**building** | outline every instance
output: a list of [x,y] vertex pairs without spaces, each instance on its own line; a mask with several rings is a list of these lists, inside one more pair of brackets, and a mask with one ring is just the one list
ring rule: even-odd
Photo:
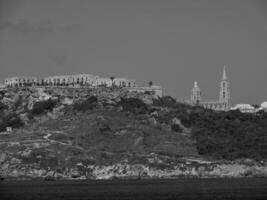
[[96,81],[95,87],[96,86],[102,86],[111,87],[112,85],[112,80],[109,78],[98,78]]
[[162,97],[163,95],[162,87],[161,86],[151,85],[153,86],[143,87],[130,87],[126,88],[128,91],[140,93],[147,93],[155,96],[156,97]]
[[134,80],[130,80],[126,78],[113,78],[115,79],[107,78],[98,78],[95,85],[98,86],[104,86],[109,87],[113,86],[124,87],[136,87],[136,81]]
[[267,112],[267,102],[265,101],[266,102],[262,102],[260,106],[256,106],[255,111],[256,112]]
[[76,84],[83,85],[93,86],[98,78],[100,77],[96,75],[86,74],[78,74],[76,75],[72,75],[71,77],[72,83]]
[[[55,87],[61,86],[70,87],[68,86],[75,87],[85,86],[100,87],[110,87],[115,86],[123,88],[126,90],[141,93],[145,93],[153,95],[161,98],[163,94],[161,86],[152,85],[148,87],[138,87],[135,80],[130,80],[126,78],[102,78],[98,76],[89,74],[77,74],[75,75],[67,75],[51,76],[39,79],[32,77],[14,77],[5,79],[5,87],[12,87],[33,86],[37,86],[41,87],[44,86],[48,87],[57,86]],[[46,96],[42,96],[43,99],[47,98]]]
[[5,86],[10,87],[18,87],[31,86],[36,84],[38,79],[35,77],[31,77],[24,76],[20,77],[14,77],[6,78],[5,81]]
[[227,79],[226,70],[224,66],[222,79],[220,85],[219,100],[215,101],[202,101],[201,96],[201,91],[199,87],[197,82],[194,83],[194,86],[191,92],[191,97],[188,103],[192,105],[197,105],[202,106],[205,108],[214,110],[219,111],[229,111],[230,107],[230,85]]
[[243,113],[255,113],[256,111],[255,107],[249,104],[237,104],[237,105],[229,109],[232,110],[238,110]]
[[265,101],[266,102],[262,102],[260,108],[265,109],[267,109],[267,102]]
[[115,79],[107,78],[100,78],[100,77],[96,75],[86,74],[77,74],[75,75],[67,75],[51,76],[39,79],[38,79],[34,77],[18,77],[6,78],[5,81],[5,86],[8,87],[15,87],[30,86],[34,85],[41,86],[76,86],[74,85],[83,86],[101,86],[110,87],[114,85],[114,86],[123,87],[136,87],[136,81],[134,80],[130,80],[126,78],[113,78]]
[[194,87],[192,89],[191,96],[190,100],[192,104],[198,104],[196,105],[200,104],[201,100],[201,92],[199,86],[198,88],[198,84],[195,80],[194,85]]
[[97,76],[89,74],[79,74],[75,75],[68,75],[52,76],[44,78],[44,80],[43,82],[47,85],[56,86],[60,86],[60,85],[64,86],[73,85],[86,85],[90,86],[94,85],[96,81],[99,77],[100,76]]
[[136,87],[136,81],[134,80],[129,80],[125,78],[116,78],[113,80],[113,84],[119,87]]

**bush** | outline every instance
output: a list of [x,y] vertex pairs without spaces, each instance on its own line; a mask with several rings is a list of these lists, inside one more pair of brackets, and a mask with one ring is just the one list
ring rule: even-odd
[[19,96],[17,100],[15,101],[14,108],[15,106],[14,110],[18,110],[16,109],[21,105],[23,101],[22,96]]
[[148,108],[146,104],[141,100],[136,98],[128,98],[126,99],[122,98],[120,104],[123,108],[123,110],[132,112],[136,114],[144,114],[148,112]]
[[7,127],[18,128],[24,125],[23,121],[16,115],[12,115],[14,114],[2,117],[2,122],[0,124],[0,132],[5,131]]
[[172,130],[176,132],[180,132],[178,133],[182,132],[182,129],[179,124],[173,124],[171,127]]
[[0,103],[0,111],[4,110],[8,108],[8,106],[1,102]]
[[238,112],[220,112],[206,111],[208,112],[196,113],[192,113],[190,117],[193,128],[192,135],[196,142],[197,148],[199,153],[203,155],[207,155],[217,159],[228,159],[232,160],[242,158],[251,158],[257,160],[267,159],[267,134],[266,136],[267,128],[267,118],[264,116],[259,116],[251,114],[246,114]]
[[31,112],[33,113],[31,114],[40,114],[46,111],[50,111],[55,107],[57,102],[55,100],[49,99],[49,100],[37,102],[35,103]]
[[163,97],[162,97],[158,99],[154,99],[153,101],[153,105],[156,106],[165,107],[170,107],[168,108],[173,107],[174,107],[176,103],[176,100],[170,96],[165,96]]
[[87,100],[80,102],[75,103],[73,109],[79,111],[84,111],[91,110],[96,107],[98,101],[97,97],[93,96],[89,97]]

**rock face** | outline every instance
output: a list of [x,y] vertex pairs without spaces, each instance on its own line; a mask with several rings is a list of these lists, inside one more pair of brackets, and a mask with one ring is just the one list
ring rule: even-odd
[[76,166],[64,170],[58,171],[54,169],[37,169],[28,166],[20,167],[16,166],[19,162],[13,160],[9,165],[6,163],[1,165],[0,172],[1,170],[1,176],[6,177],[32,177],[30,178],[50,177],[54,179],[102,179],[125,178],[132,178],[136,179],[145,178],[170,178],[168,179],[183,177],[196,177],[200,178],[217,177],[267,177],[267,165],[266,164],[253,163],[256,165],[250,166],[243,163],[234,163],[223,161],[214,162],[206,161],[186,161],[186,159],[182,159],[173,165],[163,167],[164,163],[158,158],[155,157],[150,159],[147,164],[130,164],[129,162],[125,161],[110,165],[88,165],[81,163],[77,163]]

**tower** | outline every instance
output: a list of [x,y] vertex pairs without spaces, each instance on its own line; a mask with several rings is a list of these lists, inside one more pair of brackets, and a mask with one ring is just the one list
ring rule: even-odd
[[194,85],[194,86],[192,90],[191,97],[191,103],[194,104],[199,104],[201,101],[201,91],[199,87],[198,88],[198,84],[195,80]]
[[222,79],[220,83],[220,89],[219,102],[224,103],[225,103],[225,110],[228,111],[230,107],[230,86],[228,81],[227,78],[225,66],[224,66]]

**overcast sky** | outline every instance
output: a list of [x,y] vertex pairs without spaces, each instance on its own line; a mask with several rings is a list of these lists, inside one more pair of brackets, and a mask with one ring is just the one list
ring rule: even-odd
[[51,75],[83,73],[97,74],[103,77],[125,77],[137,80],[138,85],[145,85],[150,80],[164,88],[164,94],[173,96],[179,100],[189,98],[191,89],[195,80],[199,82],[204,100],[217,100],[219,95],[219,82],[221,78],[223,66],[226,65],[227,73],[231,87],[231,98],[232,104],[241,103],[259,103],[267,99],[267,1],[250,0],[212,0],[208,1],[194,0],[177,1],[135,0],[130,1],[124,0],[119,1],[113,0],[87,0],[45,0],[41,1],[37,0],[26,1],[0,0],[0,80],[7,76],[22,75],[28,75],[40,77]]

